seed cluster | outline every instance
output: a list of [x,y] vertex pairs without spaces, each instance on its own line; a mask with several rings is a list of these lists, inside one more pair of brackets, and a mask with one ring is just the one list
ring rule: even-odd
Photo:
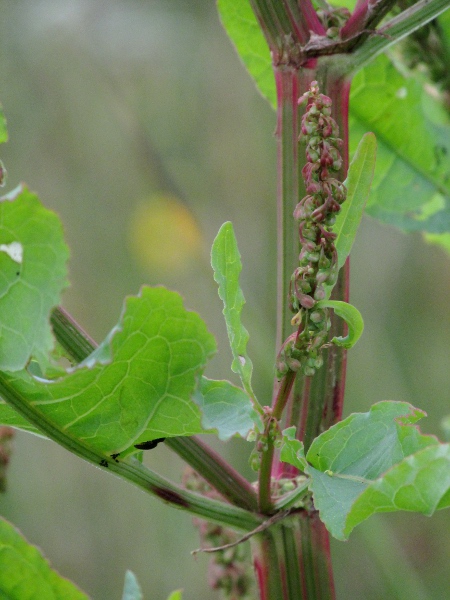
[[307,195],[299,202],[294,211],[294,218],[297,222],[301,249],[299,256],[299,265],[295,270],[291,278],[289,294],[290,309],[295,313],[292,323],[298,329],[284,343],[277,360],[277,368],[280,375],[285,374],[288,369],[296,371],[301,368],[305,375],[313,375],[322,364],[321,349],[326,341],[330,324],[326,309],[315,308],[316,303],[326,297],[326,286],[334,286],[338,273],[337,253],[334,243],[336,236],[331,230],[340,207],[346,196],[346,187],[332,175],[342,168],[342,160],[339,149],[342,145],[337,124],[331,115],[331,98],[319,93],[318,82],[313,81],[309,89],[299,100],[299,104],[307,101],[306,111],[302,119],[300,139],[306,142],[306,163],[302,171]]
[[[254,582],[253,571],[247,545],[243,544],[238,544],[228,548],[216,551],[212,556],[208,570],[208,583],[212,589],[221,590],[224,597],[229,599],[238,598],[245,600],[251,600],[254,596]],[[238,533],[227,528],[195,517],[192,522],[199,530],[202,548],[215,548],[225,545],[235,543],[240,539]],[[194,470],[188,467],[185,471],[183,478],[184,486],[188,489],[210,498],[223,500],[222,496],[215,490]]]

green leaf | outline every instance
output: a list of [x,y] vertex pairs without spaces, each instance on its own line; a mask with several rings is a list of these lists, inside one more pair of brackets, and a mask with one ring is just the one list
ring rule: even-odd
[[337,216],[333,231],[337,236],[335,243],[338,254],[338,265],[339,269],[344,265],[347,258],[350,254],[362,216],[367,199],[369,195],[375,167],[377,143],[374,133],[365,133],[359,144],[349,168],[345,184],[347,188],[347,198]]
[[227,381],[209,380],[203,376],[200,390],[195,394],[194,399],[202,411],[203,415],[202,425],[207,430],[215,429],[218,433],[218,437],[222,440],[226,440],[237,434],[245,438],[250,430],[256,425],[260,431],[263,427],[260,415],[254,410],[246,392]]
[[16,371],[25,367],[31,357],[35,357],[38,362],[45,365],[54,343],[49,322],[50,310],[60,302],[61,290],[67,285],[66,276],[66,264],[68,257],[68,250],[64,242],[62,227],[57,216],[42,206],[36,196],[23,187],[19,187],[0,200],[0,370]]
[[182,600],[182,590],[177,590],[173,592],[172,592],[168,598],[167,600]]
[[33,417],[33,424],[39,426],[39,418],[48,421],[67,435],[80,440],[93,449],[109,454],[120,452],[138,443],[162,437],[203,433],[200,410],[192,399],[205,364],[215,350],[215,341],[198,315],[183,308],[181,296],[162,288],[143,287],[139,296],[128,298],[120,321],[103,343],[86,361],[63,378],[51,381],[34,378],[25,371],[14,374],[3,373],[2,378],[21,398]]
[[225,318],[230,345],[233,356],[232,370],[240,376],[244,389],[255,402],[255,398],[251,384],[253,366],[246,350],[249,334],[241,322],[241,313],[245,300],[239,284],[239,276],[242,269],[241,260],[233,227],[230,222],[226,222],[221,227],[213,243],[211,254],[211,262],[214,272],[214,278],[219,286],[219,295],[224,305],[223,313]]
[[28,600],[34,598],[41,600],[88,600],[88,596],[76,588],[74,584],[60,576],[57,572],[52,569],[47,561],[36,547],[29,544],[19,532],[7,521],[0,518],[0,598],[7,600]]
[[345,534],[349,534],[353,528],[373,514],[379,512],[389,512],[401,510],[419,512],[430,517],[436,510],[450,507],[450,444],[440,444],[425,448],[406,458],[365,490],[356,500],[346,521]]
[[270,52],[266,41],[248,0],[218,0],[217,6],[222,23],[230,38],[235,46],[239,56],[254,79],[258,89],[269,101],[275,108],[276,100],[275,85]]
[[28,421],[14,410],[13,407],[6,403],[4,400],[0,399],[0,424],[3,425],[12,427],[37,435],[41,437],[45,437],[39,429],[34,425]]
[[0,144],[4,143],[8,140],[8,136],[6,124],[6,118],[5,118],[2,106],[0,104]]
[[362,334],[363,333],[364,323],[360,312],[352,305],[343,301],[321,300],[314,305],[318,308],[332,308],[337,316],[345,320],[348,326],[348,334],[344,337],[334,337],[331,341],[337,345],[348,349],[354,346]]
[[[212,380],[202,377],[200,388],[195,391],[192,398],[202,412],[202,433],[209,433],[213,430],[217,431],[219,439],[226,440],[235,435],[239,435],[245,438],[250,430],[256,425],[258,429],[262,430],[263,426],[260,416],[255,410],[247,394],[241,389],[227,381],[219,380]],[[16,412],[11,406],[0,400],[0,423],[43,437],[41,431]]]
[[133,572],[127,569],[125,576],[124,590],[123,591],[122,600],[143,600],[143,595],[140,587],[136,577]]
[[302,472],[307,468],[307,463],[305,458],[303,442],[296,439],[295,434],[296,428],[293,426],[282,431],[283,437],[283,443],[280,454],[280,460],[294,466]]
[[366,212],[385,222],[409,231],[416,230],[438,233],[450,231],[450,121],[442,106],[429,95],[418,77],[404,77],[387,58],[383,55],[355,76],[352,84],[350,121],[351,145],[364,131],[371,130],[376,134],[378,142],[377,166]]
[[[412,510],[429,514],[436,509],[448,506],[450,499],[450,452],[448,446],[440,445],[435,436],[423,435],[414,424],[426,414],[407,403],[386,401],[375,404],[368,413],[356,413],[332,427],[314,440],[306,456],[308,463],[307,472],[311,477],[310,489],[313,493],[315,507],[319,510],[321,518],[332,535],[338,539],[345,540],[354,527],[373,513],[398,510]],[[437,480],[432,484],[435,475]]]

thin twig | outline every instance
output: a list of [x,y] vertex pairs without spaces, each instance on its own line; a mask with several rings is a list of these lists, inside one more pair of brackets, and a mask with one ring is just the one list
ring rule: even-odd
[[[355,10],[341,30],[340,35],[343,40],[350,39],[354,39],[356,35],[360,34],[365,30],[374,29],[395,4],[397,0],[379,0],[373,3],[367,2],[365,6],[361,6],[359,10]],[[358,45],[361,43],[358,39]]]
[[199,548],[190,552],[194,555],[201,552],[204,553],[212,553],[222,551],[236,546],[248,540],[256,534],[260,533],[285,518],[291,513],[291,508],[283,511],[276,514],[270,518],[263,522],[263,523],[234,542],[220,546],[211,548]]

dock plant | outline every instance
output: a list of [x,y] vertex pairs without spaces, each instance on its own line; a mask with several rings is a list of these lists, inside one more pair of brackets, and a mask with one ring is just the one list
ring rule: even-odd
[[[428,515],[450,506],[450,445],[420,431],[417,423],[426,413],[405,401],[378,401],[367,411],[343,418],[346,359],[363,333],[363,317],[349,299],[349,257],[363,212],[405,231],[421,231],[444,246],[450,229],[450,180],[449,61],[450,35],[449,0],[358,0],[339,7],[322,0],[218,0],[219,16],[244,65],[275,112],[278,182],[272,210],[278,224],[277,261],[277,335],[273,343],[273,387],[257,398],[253,388],[244,305],[241,257],[232,222],[223,223],[211,248],[211,275],[216,281],[233,358],[231,368],[242,384],[207,378],[203,373],[217,346],[202,317],[186,308],[179,293],[160,287],[143,286],[138,293],[125,299],[119,321],[98,345],[61,305],[61,293],[67,285],[68,252],[60,220],[23,184],[13,188],[0,201],[0,416],[2,449],[9,448],[14,427],[49,439],[103,471],[120,477],[192,517],[201,537],[199,552],[211,553],[211,586],[228,598],[272,600],[331,600],[336,598],[330,550],[330,536],[345,541],[356,526],[378,512],[411,511]],[[86,599],[87,595],[58,575],[12,525],[0,519],[0,596],[16,600],[29,598]],[[248,456],[255,478],[248,481],[199,435],[217,436],[223,442],[237,435],[247,440]],[[187,463],[183,483],[172,482],[144,464],[143,455],[163,443]],[[427,112],[411,114],[429,89],[428,106],[439,106],[440,121],[427,122]],[[143,597],[135,575],[126,573],[123,599],[136,600]],[[402,88],[408,93],[402,110],[380,110]],[[405,159],[394,174],[386,166],[395,147]],[[7,141],[6,119],[0,115],[0,142]],[[361,130],[361,122],[374,122],[374,131]],[[0,179],[4,185],[7,171],[1,164]],[[173,592],[171,600],[181,599],[181,592]]]

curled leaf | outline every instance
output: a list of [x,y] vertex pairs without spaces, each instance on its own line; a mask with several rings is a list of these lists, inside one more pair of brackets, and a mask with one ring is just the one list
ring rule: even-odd
[[335,314],[344,319],[348,326],[348,334],[344,337],[340,336],[332,338],[332,342],[339,346],[341,346],[348,349],[355,345],[363,332],[364,324],[361,314],[353,305],[342,301],[326,300],[320,300],[315,306],[318,308],[331,308],[334,310]]

